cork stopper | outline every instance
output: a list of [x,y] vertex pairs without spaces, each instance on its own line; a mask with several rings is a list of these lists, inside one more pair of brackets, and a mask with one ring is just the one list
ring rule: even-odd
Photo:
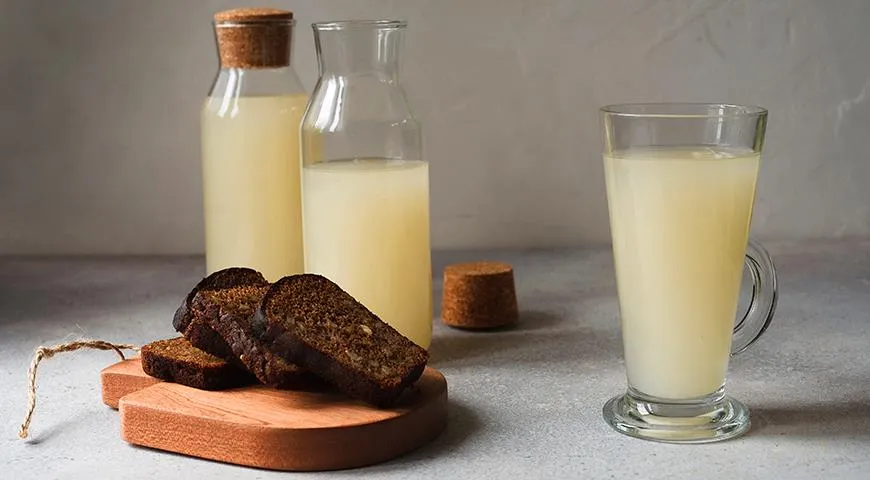
[[519,316],[512,267],[506,263],[496,262],[471,262],[449,265],[445,268],[443,278],[442,321],[449,326],[466,329],[488,329],[507,326],[517,322]]
[[289,66],[290,62],[293,21],[293,13],[289,11],[269,8],[239,8],[219,12],[214,15],[215,29],[221,66],[223,68],[242,68],[246,69],[263,68],[277,68]]

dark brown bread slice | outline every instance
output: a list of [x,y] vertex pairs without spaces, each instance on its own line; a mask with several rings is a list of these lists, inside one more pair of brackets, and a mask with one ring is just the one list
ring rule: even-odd
[[263,384],[277,388],[294,389],[310,386],[317,383],[316,377],[269,351],[259,339],[255,338],[252,332],[252,317],[268,286],[255,286],[249,285],[217,290],[203,290],[196,294],[192,303],[191,311],[196,319],[204,322],[225,341],[235,358],[239,359],[249,371],[255,375]]
[[259,286],[270,285],[260,272],[249,268],[239,267],[232,267],[217,271],[203,278],[188,294],[176,312],[173,319],[173,327],[180,333],[194,346],[206,352],[233,363],[241,368],[241,363],[225,340],[202,319],[197,318],[191,311],[191,307],[196,294],[203,291],[217,291],[229,288],[248,285]]
[[246,371],[238,368],[219,358],[204,352],[194,347],[183,336],[171,339],[156,341],[141,347],[141,361],[142,367],[146,374],[165,381],[176,383],[203,390],[219,390],[252,384],[256,380]]
[[319,275],[307,274],[285,277],[269,287],[254,316],[254,332],[273,352],[330,382],[350,396],[384,408],[393,404],[405,388],[420,377],[428,360],[428,352],[393,329],[333,282]]

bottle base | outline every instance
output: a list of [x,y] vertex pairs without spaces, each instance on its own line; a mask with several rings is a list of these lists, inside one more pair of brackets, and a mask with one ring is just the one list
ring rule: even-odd
[[648,397],[630,388],[627,393],[613,398],[604,405],[603,414],[605,421],[617,431],[626,435],[647,440],[669,443],[709,443],[722,441],[737,437],[748,431],[751,425],[749,411],[747,407],[738,401],[725,395],[723,388],[704,398],[678,402]]

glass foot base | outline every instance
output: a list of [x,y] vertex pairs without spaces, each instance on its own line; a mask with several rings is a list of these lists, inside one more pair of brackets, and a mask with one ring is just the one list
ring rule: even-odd
[[603,415],[608,424],[619,432],[630,436],[653,441],[672,443],[706,443],[722,441],[739,436],[750,429],[749,411],[745,405],[723,394],[721,390],[708,397],[688,402],[672,403],[666,400],[649,398],[630,389],[626,394],[615,397],[607,402],[603,409]]

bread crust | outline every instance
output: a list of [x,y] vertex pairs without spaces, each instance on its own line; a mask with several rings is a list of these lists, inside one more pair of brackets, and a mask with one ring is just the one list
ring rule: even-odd
[[176,311],[173,318],[173,327],[180,333],[194,346],[199,349],[232,363],[239,368],[245,366],[234,353],[230,345],[203,319],[197,317],[192,311],[193,302],[199,292],[208,291],[215,291],[233,287],[249,285],[254,286],[265,286],[269,284],[260,272],[246,267],[232,267],[214,272],[204,278],[189,292]]

